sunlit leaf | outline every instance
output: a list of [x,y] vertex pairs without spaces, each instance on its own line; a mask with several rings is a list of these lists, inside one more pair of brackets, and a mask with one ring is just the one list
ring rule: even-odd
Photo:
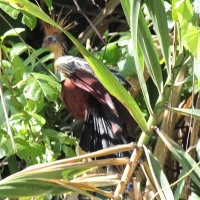
[[37,101],[41,101],[44,97],[49,100],[51,101],[55,101],[58,97],[60,93],[61,89],[61,85],[57,82],[51,77],[50,76],[38,73],[31,73],[30,77],[29,75],[25,80],[23,80],[16,85],[21,89],[23,89],[23,92],[26,98]]
[[180,108],[171,108],[167,107],[167,109],[173,112],[184,115],[185,116],[187,116],[200,120],[200,114],[199,109],[194,109]]
[[166,65],[169,75],[171,72],[171,58],[170,47],[169,36],[169,32],[167,22],[167,18],[165,14],[162,13],[165,13],[164,2],[163,0],[156,1],[156,0],[147,0],[145,1],[149,11],[154,27],[156,34],[158,38],[159,42]]
[[143,94],[148,110],[150,114],[153,114],[153,111],[150,103],[149,94],[145,80],[143,74],[143,68],[141,65],[138,54],[139,50],[138,49],[138,39],[137,41],[138,32],[135,30],[138,30],[138,20],[140,9],[140,3],[137,1],[131,0],[130,3],[130,20],[131,36],[132,40],[131,41],[133,48],[133,53],[135,61],[135,64],[137,72],[138,77]]
[[178,20],[181,26],[182,26],[185,20],[190,21],[193,15],[193,10],[192,5],[190,1],[191,0],[177,0],[179,1],[174,1],[176,2],[174,6],[174,8],[177,12],[177,14]]
[[[16,36],[22,32],[26,30],[23,28],[15,28],[13,29],[12,29],[4,33],[2,37],[1,35],[2,42],[6,37],[11,36]],[[1,6],[1,2],[0,4]]]
[[190,26],[183,38],[185,43],[186,43],[186,46],[195,57],[197,59],[198,56],[200,51],[200,33],[199,29],[195,26]]
[[11,17],[14,19],[17,19],[18,15],[20,12],[19,11],[15,9],[4,1],[1,0],[0,3],[0,8]]
[[139,22],[138,24],[139,28],[139,32],[138,37],[141,47],[144,57],[146,66],[160,94],[161,93],[163,92],[163,80],[160,63],[159,62],[158,54],[155,48],[155,45],[153,41],[152,36],[146,23],[143,15],[142,12],[140,12],[139,17]]
[[66,157],[71,157],[76,156],[76,153],[72,150],[73,149],[69,147],[64,145],[63,148],[62,146],[63,152],[64,152]]
[[101,49],[102,51],[103,60],[106,60],[106,62],[109,66],[109,64],[114,65],[116,64],[120,57],[121,53],[120,48],[114,43],[110,43],[106,45],[106,46]]
[[15,55],[19,55],[24,52],[28,49],[28,46],[26,44],[22,43],[18,43],[14,45],[10,52],[11,60],[13,59]]
[[[144,148],[146,156],[147,156],[148,163],[150,167],[154,182],[157,189],[159,196],[160,194],[161,199],[166,199],[166,200],[171,199],[173,200],[174,199],[172,191],[170,187],[170,185],[164,173],[159,164],[158,160],[156,160],[156,159],[151,152],[146,149],[148,148]],[[162,191],[159,190],[163,189],[162,190]],[[165,198],[164,197],[165,195]]]

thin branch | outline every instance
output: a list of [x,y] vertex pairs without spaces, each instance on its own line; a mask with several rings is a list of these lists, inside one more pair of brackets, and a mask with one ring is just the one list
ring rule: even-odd
[[76,5],[77,9],[85,18],[89,23],[97,35],[104,45],[105,45],[105,42],[101,35],[98,31],[94,25],[84,12],[83,13],[79,5],[78,6],[78,2],[75,0],[73,0],[75,5]]
[[[8,114],[6,107],[5,100],[4,101],[3,90],[2,83],[0,80],[0,95],[1,100],[4,113],[4,114],[6,121],[8,132],[9,135],[12,143],[12,146],[15,152],[17,152],[17,150],[14,139],[10,124]],[[1,75],[2,77],[1,71],[0,69],[0,79],[1,81],[2,80]],[[0,54],[1,56],[1,51]]]

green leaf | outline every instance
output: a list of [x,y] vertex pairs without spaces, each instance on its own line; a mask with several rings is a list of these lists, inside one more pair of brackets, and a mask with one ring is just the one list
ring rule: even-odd
[[35,18],[32,14],[31,16],[28,12],[23,11],[22,23],[26,25],[32,30],[34,28],[35,28],[37,21],[36,16]]
[[20,12],[8,4],[1,0],[0,3],[0,8],[11,17],[14,19],[17,19],[18,15]]
[[27,124],[31,119],[30,115],[29,115],[25,112],[20,112],[22,113],[17,112],[19,113],[13,114],[12,115],[10,118],[10,123],[13,129],[14,130],[18,133],[21,132],[19,133],[26,134],[27,132]]
[[177,9],[176,11],[175,6],[177,2],[177,1],[181,1],[179,0],[173,0],[171,1],[172,7],[172,19],[177,22],[178,22],[178,18]]
[[191,3],[190,0],[180,0],[176,1],[176,2],[174,6],[174,8],[177,12],[178,22],[179,20],[180,26],[184,25],[182,24],[186,22],[184,21],[188,21],[189,22],[193,16],[193,8]]
[[[174,193],[174,198],[177,200],[179,199],[181,194],[182,194],[184,187],[185,187],[186,177],[185,178],[181,178],[185,176],[186,176],[186,171],[184,170],[183,169],[178,177],[178,181],[176,189]],[[179,180],[180,179],[182,180]]]
[[72,157],[76,156],[75,152],[71,149],[73,148],[63,145],[62,147],[63,151],[64,152],[66,157]]
[[[26,57],[28,58],[24,61],[24,65],[27,66],[28,66],[31,62],[33,67],[34,67],[41,63],[43,63],[47,61],[52,60],[54,58],[54,54],[51,52],[49,52],[49,49],[45,48],[39,48],[41,49],[37,49],[37,50],[33,52],[35,53],[28,56],[30,57]],[[48,54],[44,56],[41,57],[40,60],[39,59],[36,63],[36,55],[37,57],[43,54],[43,53],[47,52]]]
[[200,120],[200,113],[199,109],[194,109],[180,108],[171,108],[167,107],[167,109],[173,112],[184,115],[185,116],[187,116]]
[[130,27],[130,2],[127,0],[120,0],[124,13],[126,17],[126,19]]
[[[149,167],[150,167],[154,182],[157,189],[159,196],[160,194],[161,199],[167,199],[166,200],[170,199],[172,200],[174,199],[172,191],[170,187],[170,185],[163,171],[160,166],[158,161],[149,150],[145,147],[144,146],[145,153],[148,161]],[[159,190],[163,189],[162,190],[162,191]],[[163,197],[165,196],[165,198]],[[164,193],[164,196],[163,195]]]
[[52,0],[44,0],[45,4],[47,5],[50,10],[52,6]]
[[158,0],[160,1],[154,0],[147,0],[145,1],[147,6],[153,23],[157,37],[158,37],[159,42],[162,52],[166,65],[167,69],[169,74],[171,74],[171,56],[170,49],[169,32],[167,22],[167,18],[165,13],[164,2],[163,0]]
[[[11,36],[17,36],[22,32],[26,30],[23,28],[15,28],[13,29],[12,29],[8,31],[6,31],[3,35],[2,37],[1,35],[1,40],[3,41],[6,37]],[[1,6],[1,2],[0,4]]]
[[183,168],[187,173],[190,172],[190,174],[189,174],[193,181],[198,185],[200,185],[200,169],[198,165],[191,157],[188,153],[164,133],[158,130],[158,128],[156,128],[156,131],[163,141],[166,146],[167,144],[168,149],[172,152],[173,155],[180,164],[181,164]]
[[17,150],[17,156],[18,156],[23,160],[25,160],[28,165],[30,164],[31,156],[30,144],[26,140],[19,138],[15,138],[15,142]]
[[137,38],[138,34],[136,30],[138,30],[138,18],[140,10],[140,5],[139,1],[130,0],[130,10],[131,8],[130,15],[130,20],[131,34],[132,42],[131,40],[133,47],[133,55],[135,60],[135,64],[137,72],[138,77],[142,91],[148,110],[150,114],[153,114],[153,110],[152,110],[150,102],[149,95],[146,84],[143,74],[143,70],[142,72],[143,67],[141,66],[138,54],[138,43]]
[[130,56],[125,57],[122,61],[121,59],[117,64],[119,69],[120,75],[121,73],[123,77],[127,77],[131,75],[136,75],[136,70],[135,66],[134,57]]
[[161,93],[163,92],[163,81],[161,67],[159,63],[158,53],[157,52],[155,48],[155,45],[153,41],[152,36],[147,25],[143,15],[141,11],[140,10],[139,16],[139,20],[138,24],[139,28],[138,37],[142,50],[147,68],[151,76],[151,77],[155,84],[160,94]]
[[121,54],[121,52],[120,48],[115,44],[117,43],[110,43],[106,45],[106,46],[101,49],[103,54],[103,60],[106,60],[106,64],[108,64],[115,65],[119,59]]
[[15,54],[12,61],[13,72],[14,78],[13,84],[17,83],[23,79],[23,75],[26,70],[26,69],[23,63],[21,58],[16,54]]
[[[0,187],[1,197],[7,197],[12,198],[21,197],[40,196],[44,194],[55,194],[53,195],[72,193],[70,192],[75,191],[81,194],[88,196],[92,199],[96,200],[100,200],[100,199],[84,191],[80,188],[80,184],[75,187],[76,183],[73,184],[67,181],[62,181],[54,179],[50,179],[36,178],[33,179],[29,178],[25,178],[23,179],[15,180],[11,181],[6,184],[6,181],[0,183]],[[88,188],[87,185],[86,188]]]
[[16,56],[14,55],[19,55],[26,51],[28,48],[28,46],[26,44],[22,43],[18,43],[14,45],[11,50],[10,53],[11,60],[14,60],[12,59]]
[[45,102],[43,100],[39,101],[34,101],[30,99],[27,99],[27,103],[26,107],[28,111],[36,113],[38,113],[42,110],[45,105]]
[[0,130],[0,159],[1,159],[6,156],[8,156],[14,154],[14,150],[10,147],[12,147],[12,143],[10,138],[7,133],[7,132],[1,129]]
[[190,25],[189,27],[188,25],[188,29],[187,31],[183,38],[183,42],[185,43],[185,47],[189,49],[190,51],[195,57],[197,59],[199,55],[200,47],[200,32],[198,28],[192,25]]
[[36,120],[38,124],[42,126],[43,125],[46,123],[46,120],[41,116],[33,112],[30,112],[28,111],[26,112]]
[[61,89],[61,85],[57,82],[51,77],[50,76],[38,73],[32,73],[24,80],[23,80],[17,84],[17,88],[18,87],[21,89],[23,89],[24,96],[29,99],[36,101],[40,101],[43,100],[44,96],[47,100],[51,101],[55,101],[58,97],[60,93]]

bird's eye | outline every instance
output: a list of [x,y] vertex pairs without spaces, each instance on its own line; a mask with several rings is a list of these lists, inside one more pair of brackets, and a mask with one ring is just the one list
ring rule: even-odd
[[48,41],[53,43],[57,43],[57,39],[53,36],[48,36],[47,39]]

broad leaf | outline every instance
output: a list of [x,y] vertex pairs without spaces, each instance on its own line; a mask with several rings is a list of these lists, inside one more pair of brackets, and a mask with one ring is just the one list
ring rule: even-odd
[[198,55],[199,57],[200,47],[200,33],[199,29],[195,26],[190,26],[183,38],[183,40],[186,44],[186,46],[195,57],[197,59]]
[[5,2],[4,0],[3,1],[1,0],[0,3],[0,8],[11,17],[14,19],[17,19],[18,15],[20,12],[17,10],[13,8],[13,7],[6,3]]
[[[11,36],[16,36],[22,32],[26,30],[23,28],[15,28],[13,29],[12,29],[4,33],[2,37],[1,35],[1,40],[3,41],[6,37]],[[1,2],[0,4],[1,6]]]
[[18,87],[23,90],[24,96],[29,99],[36,101],[40,101],[41,100],[45,97],[47,100],[51,101],[55,101],[58,97],[60,93],[61,89],[61,85],[57,82],[51,77],[50,76],[38,73],[32,73],[24,80],[23,80],[17,84],[17,88]]

